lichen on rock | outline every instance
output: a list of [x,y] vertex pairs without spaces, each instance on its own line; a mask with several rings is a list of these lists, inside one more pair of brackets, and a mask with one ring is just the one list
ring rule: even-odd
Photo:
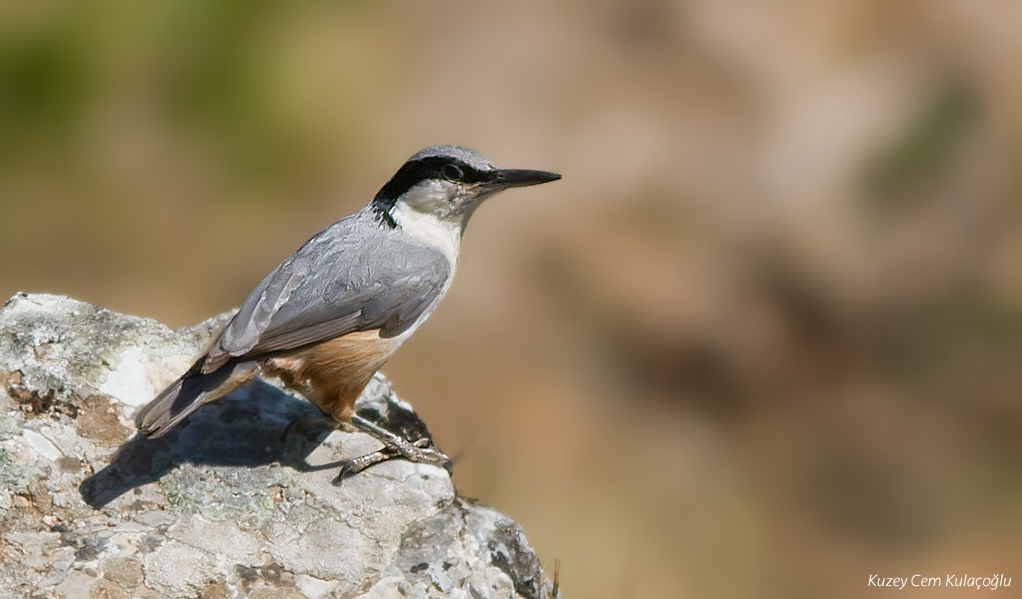
[[[519,527],[503,514],[458,496],[446,470],[399,460],[379,464],[335,487],[331,482],[342,462],[380,447],[364,434],[314,430],[284,435],[286,425],[299,417],[318,415],[316,408],[271,380],[259,380],[203,407],[164,437],[152,441],[134,433],[133,413],[186,368],[230,317],[228,313],[194,327],[174,331],[158,323],[55,296],[18,294],[0,311],[0,586],[8,596],[37,597],[408,597],[548,597],[552,587]],[[395,397],[386,379],[378,375],[357,403],[358,412],[396,431],[429,434],[410,406]]]

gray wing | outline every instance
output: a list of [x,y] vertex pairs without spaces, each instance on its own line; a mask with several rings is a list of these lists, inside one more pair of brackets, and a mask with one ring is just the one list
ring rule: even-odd
[[357,331],[381,329],[381,336],[394,336],[411,327],[442,292],[451,268],[445,256],[438,250],[404,241],[390,231],[381,229],[374,223],[365,224],[355,215],[335,224],[312,239],[268,275],[252,293],[212,347],[202,370],[207,372],[217,369],[232,357],[251,356],[301,347]]

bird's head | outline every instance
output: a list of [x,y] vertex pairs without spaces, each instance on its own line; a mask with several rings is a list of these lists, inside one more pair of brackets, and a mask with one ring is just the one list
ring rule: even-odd
[[544,171],[496,168],[480,153],[470,149],[456,146],[433,146],[417,153],[408,160],[375,196],[371,206],[381,215],[388,215],[397,207],[433,216],[439,220],[464,224],[483,200],[505,189],[539,184],[561,179],[560,175]]

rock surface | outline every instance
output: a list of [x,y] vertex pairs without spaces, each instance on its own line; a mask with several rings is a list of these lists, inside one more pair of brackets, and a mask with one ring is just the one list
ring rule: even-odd
[[[386,597],[549,597],[553,589],[518,525],[499,512],[458,496],[446,470],[397,460],[379,464],[337,486],[330,484],[342,462],[380,447],[365,434],[310,430],[293,432],[283,441],[284,428],[295,418],[319,414],[311,404],[263,379],[203,407],[165,437],[152,441],[135,435],[132,414],[190,364],[230,315],[223,315],[195,327],[173,331],[154,321],[123,315],[58,296],[17,294],[0,311],[0,588],[6,597],[128,598],[135,597],[269,598]],[[429,433],[408,405],[394,397],[386,380],[378,376],[358,401],[359,413],[393,429],[420,435]]]

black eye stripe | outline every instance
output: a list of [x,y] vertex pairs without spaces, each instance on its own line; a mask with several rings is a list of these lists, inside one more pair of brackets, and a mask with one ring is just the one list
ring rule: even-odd
[[[398,198],[416,184],[424,180],[435,179],[456,180],[467,183],[479,183],[490,179],[492,171],[481,171],[461,161],[448,157],[433,156],[425,158],[407,162],[399,170],[384,186],[376,195],[374,203],[384,209],[391,208]],[[450,177],[445,170],[455,171],[460,171],[461,175],[457,177]]]

